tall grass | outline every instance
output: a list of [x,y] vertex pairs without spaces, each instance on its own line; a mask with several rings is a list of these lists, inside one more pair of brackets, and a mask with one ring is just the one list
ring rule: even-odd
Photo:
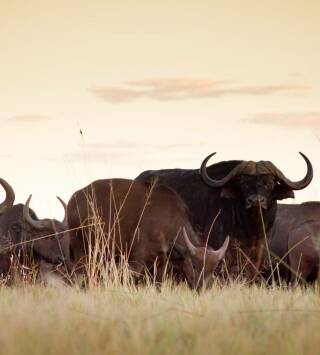
[[125,285],[110,285],[100,288],[94,287],[84,292],[75,288],[21,287],[0,289],[0,340],[1,354],[139,354],[273,354],[315,354],[319,348],[320,301],[318,288],[310,289],[297,288],[293,289],[268,288],[255,286],[247,287],[240,283],[234,283],[222,288],[216,285],[210,290],[197,293],[182,285],[173,288],[164,284],[160,290],[151,285],[128,289]]
[[[248,286],[240,275],[235,281],[229,276],[226,284],[217,280],[211,289],[198,292],[189,289],[185,283],[175,284],[168,274],[163,280],[160,288],[155,275],[144,271],[142,275],[130,267],[129,261],[131,248],[125,248],[123,255],[116,254],[115,235],[120,226],[119,221],[120,206],[112,217],[106,233],[95,201],[87,198],[92,210],[92,217],[80,227],[84,232],[88,242],[87,259],[80,278],[75,276],[77,272],[72,273],[54,268],[49,268],[48,274],[38,283],[39,265],[26,267],[14,259],[12,269],[17,275],[13,278],[15,287],[8,287],[0,283],[0,354],[33,354],[55,354],[187,354],[315,354],[319,348],[320,306],[319,287],[291,287],[262,284]],[[248,261],[238,249],[239,270],[245,269]],[[62,276],[68,283],[48,282]],[[143,275],[144,283],[136,283]],[[111,195],[108,202],[114,204],[114,199]]]

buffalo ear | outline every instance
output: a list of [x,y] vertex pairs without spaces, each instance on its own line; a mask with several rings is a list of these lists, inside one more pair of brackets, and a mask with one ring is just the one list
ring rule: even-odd
[[277,184],[274,190],[274,195],[277,200],[280,200],[288,198],[293,198],[295,197],[294,192],[289,186],[283,184],[279,184],[278,186]]
[[231,186],[225,186],[221,188],[220,197],[222,198],[231,199],[235,199],[240,197],[239,191]]

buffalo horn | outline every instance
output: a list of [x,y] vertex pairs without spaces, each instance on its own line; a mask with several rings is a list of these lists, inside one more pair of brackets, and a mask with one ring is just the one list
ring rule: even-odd
[[311,182],[313,177],[313,169],[312,165],[310,161],[303,153],[299,152],[299,153],[305,161],[307,165],[307,172],[305,176],[302,180],[295,182],[292,181],[287,178],[280,170],[276,168],[276,174],[280,180],[281,180],[288,186],[294,190],[299,190],[303,189],[308,186]]
[[184,238],[187,248],[189,251],[191,255],[195,255],[196,253],[196,247],[193,245],[188,236],[185,228],[183,226],[183,234]]
[[218,260],[219,261],[224,258],[226,252],[229,244],[230,239],[229,236],[227,236],[222,246],[217,250],[209,250],[208,252],[216,256]]
[[67,206],[65,202],[58,196],[57,197],[57,198],[61,203],[63,206],[65,214],[64,213],[64,218],[62,222],[63,225],[66,226],[67,226]]
[[35,229],[40,230],[47,229],[45,228],[50,228],[51,230],[51,225],[50,220],[35,220],[30,216],[29,207],[30,202],[32,195],[30,195],[25,204],[23,210],[23,219],[31,226]]
[[4,201],[0,204],[0,215],[2,215],[7,209],[12,207],[14,203],[15,198],[15,194],[13,189],[10,184],[5,181],[4,179],[0,178],[0,183],[1,185],[4,189],[6,193],[6,197]]
[[212,187],[217,188],[224,186],[230,179],[237,175],[238,171],[242,166],[242,164],[240,163],[229,172],[226,176],[219,180],[212,179],[208,174],[206,165],[209,159],[216,154],[216,152],[207,156],[203,161],[200,168],[199,172],[204,182],[208,185]]

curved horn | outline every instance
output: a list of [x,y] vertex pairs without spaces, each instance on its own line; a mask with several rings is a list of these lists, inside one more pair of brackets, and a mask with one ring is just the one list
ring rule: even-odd
[[32,195],[30,195],[27,200],[26,203],[23,208],[23,217],[24,221],[28,223],[29,225],[35,229],[40,230],[42,230],[49,227],[50,229],[50,221],[48,220],[34,220],[30,215],[29,206]]
[[276,169],[277,176],[288,186],[294,190],[299,190],[303,189],[308,186],[311,182],[313,177],[313,168],[311,163],[309,159],[301,152],[299,152],[299,153],[307,164],[307,172],[305,176],[302,180],[295,182],[294,182],[290,180],[278,169]]
[[0,183],[1,185],[4,189],[6,193],[6,197],[4,201],[0,204],[0,215],[2,215],[7,209],[12,207],[14,203],[15,198],[15,194],[13,189],[9,183],[4,180],[5,179],[0,178]]
[[57,199],[60,201],[63,206],[65,214],[62,223],[65,226],[67,226],[67,206],[65,202],[58,196],[57,195]]
[[208,174],[206,165],[209,159],[216,154],[216,152],[207,156],[203,161],[200,168],[199,172],[201,176],[201,177],[206,184],[212,187],[216,188],[224,186],[230,179],[237,175],[237,173],[241,166],[241,163],[235,167],[223,178],[219,180],[212,179]]
[[208,250],[209,253],[215,255],[219,261],[224,258],[226,252],[229,245],[230,238],[227,236],[222,246],[217,250]]
[[191,255],[195,255],[196,253],[196,248],[192,243],[189,238],[186,231],[185,227],[183,227],[183,235],[187,248],[189,251]]

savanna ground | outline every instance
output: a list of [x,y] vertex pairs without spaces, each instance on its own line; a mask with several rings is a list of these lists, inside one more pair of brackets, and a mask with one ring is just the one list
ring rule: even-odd
[[[56,277],[46,279],[47,287],[37,281],[33,268],[22,279],[18,276],[11,286],[0,283],[0,355],[21,354],[25,355],[76,354],[126,354],[130,355],[157,354],[288,354],[320,354],[320,285],[291,287],[258,285],[248,286],[241,282],[233,282],[229,280],[224,284],[216,282],[210,290],[195,291],[189,289],[186,284],[174,284],[167,278],[161,287],[155,286],[147,276],[146,284],[135,285],[125,257],[116,262],[113,256],[106,265],[104,251],[106,247],[99,219],[95,219],[94,244],[92,250],[89,243],[89,260],[85,279],[88,281],[85,288],[78,286],[83,285],[82,281],[66,278],[73,286],[69,286]],[[88,235],[89,241],[92,236],[91,231]]]
[[75,287],[58,287],[28,286],[0,287],[0,354],[173,354],[317,354],[320,348],[320,291],[318,287],[285,289],[261,286],[250,287],[237,283],[222,287],[216,285],[210,290],[198,293],[189,289],[184,285],[172,287],[168,282],[160,290],[152,286],[132,287],[116,283],[82,290]]

